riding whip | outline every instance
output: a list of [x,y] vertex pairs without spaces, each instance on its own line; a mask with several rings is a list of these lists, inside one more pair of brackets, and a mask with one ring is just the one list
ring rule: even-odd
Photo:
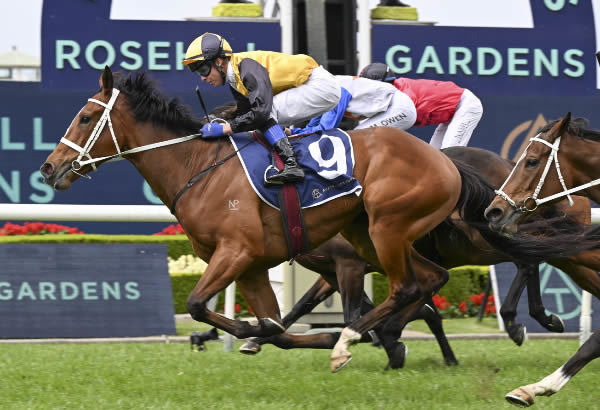
[[198,97],[203,110],[204,110],[205,116],[206,114],[207,123],[209,123],[211,122],[209,116],[203,99],[200,92],[199,86],[197,86],[196,89],[196,93]]

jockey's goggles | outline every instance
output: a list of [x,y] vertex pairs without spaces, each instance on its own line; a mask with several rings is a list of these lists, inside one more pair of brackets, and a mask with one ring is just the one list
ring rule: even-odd
[[212,66],[212,62],[210,61],[202,60],[204,61],[198,61],[193,63],[188,66],[191,71],[196,73],[201,76],[205,77],[209,75],[211,71]]

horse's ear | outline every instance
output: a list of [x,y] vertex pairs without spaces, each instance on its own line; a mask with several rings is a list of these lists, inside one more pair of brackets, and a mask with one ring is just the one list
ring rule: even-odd
[[113,84],[113,77],[112,72],[108,66],[105,66],[104,70],[99,80],[100,86],[104,94],[106,94],[110,96],[112,94]]
[[560,121],[559,125],[559,129],[557,135],[557,136],[561,136],[562,135],[567,131],[571,121],[571,112],[568,112],[566,116]]

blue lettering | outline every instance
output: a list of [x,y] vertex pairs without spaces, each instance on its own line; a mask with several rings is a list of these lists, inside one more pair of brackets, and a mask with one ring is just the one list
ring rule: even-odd
[[136,300],[140,298],[141,294],[138,288],[139,284],[136,282],[127,282],[125,285],[125,289],[126,293],[125,297],[130,300]]
[[169,52],[158,52],[157,49],[162,48],[169,47],[170,43],[166,41],[152,41],[148,43],[148,68],[151,70],[170,70],[170,64],[158,64],[155,60],[161,59],[165,59],[169,57]]
[[0,148],[7,151],[12,150],[16,150],[21,151],[25,150],[25,143],[21,142],[12,142],[10,139],[10,117],[1,117],[0,122],[0,126],[2,134],[0,141]]
[[134,70],[139,70],[143,64],[143,60],[141,56],[129,50],[133,48],[137,49],[141,48],[141,43],[134,41],[126,41],[121,44],[120,50],[122,55],[127,58],[134,60],[130,63],[124,61],[119,64],[124,69],[133,71]]
[[99,298],[96,294],[97,290],[96,287],[97,283],[95,282],[91,282],[86,281],[82,282],[82,295],[84,300],[96,300]]
[[574,57],[583,57],[584,54],[582,50],[574,49],[569,49],[564,54],[564,58],[566,63],[574,66],[575,70],[569,68],[562,71],[568,76],[571,77],[581,77],[585,72],[585,65],[580,61],[575,60]]
[[11,300],[13,297],[13,292],[11,288],[11,286],[9,282],[0,282],[0,300],[4,301]]
[[[103,40],[95,40],[89,44],[86,48],[85,53],[85,57],[88,64],[93,68],[98,69],[102,69],[106,66],[110,66],[114,63],[115,59],[115,51],[111,43],[107,41]],[[99,62],[95,60],[94,54],[97,48],[103,49],[106,54],[104,61]]]
[[11,171],[11,183],[9,184],[0,173],[0,190],[3,191],[11,202],[16,203],[20,202],[20,190],[19,175],[19,171]]
[[28,282],[23,282],[21,285],[19,292],[17,296],[17,300],[21,300],[27,297],[28,298],[32,300],[36,300],[36,297],[31,287]]
[[104,300],[108,300],[111,296],[116,300],[120,300],[120,289],[119,282],[113,282],[112,286],[112,288],[110,283],[106,282],[102,282],[102,290],[103,298]]
[[40,171],[35,171],[31,174],[29,182],[33,188],[44,193],[44,195],[39,195],[33,192],[29,197],[30,200],[35,203],[49,203],[54,199],[55,193],[51,186],[45,184],[43,178],[39,172]]
[[47,299],[52,300],[56,300],[55,293],[56,287],[54,283],[50,282],[39,282],[39,294],[40,300],[43,300]]
[[53,151],[57,144],[55,143],[49,143],[43,142],[42,127],[42,117],[33,117],[33,141],[34,139],[33,149],[37,151]]
[[[77,70],[82,69],[76,59],[79,56],[81,49],[79,45],[76,41],[72,40],[56,40],[55,47],[56,45],[56,69],[65,69],[65,61],[67,61],[73,69]],[[67,47],[70,47],[70,52],[65,51]]]

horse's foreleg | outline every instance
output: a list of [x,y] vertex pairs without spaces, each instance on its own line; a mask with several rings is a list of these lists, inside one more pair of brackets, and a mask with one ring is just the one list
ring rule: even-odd
[[[320,303],[333,294],[335,290],[323,277],[319,277],[313,285],[293,307],[289,313],[281,320],[286,330],[301,317],[309,313]],[[281,348],[291,348],[296,347],[290,339],[283,339],[285,334],[274,336],[278,340],[272,340],[272,337],[265,337],[253,338],[249,340],[240,347],[239,352],[246,354],[255,354],[260,352],[262,344],[272,343]]]
[[537,264],[536,266],[528,270],[527,281],[528,304],[530,316],[536,320],[541,325],[549,331],[560,333],[564,332],[564,323],[560,317],[553,314],[547,315],[543,304],[540,287],[539,268]]
[[511,284],[510,288],[501,306],[500,312],[504,325],[506,331],[511,339],[519,346],[522,344],[526,337],[526,329],[524,325],[515,323],[515,319],[517,314],[517,304],[527,284],[527,279],[528,275],[535,271],[537,272],[538,268],[537,265],[531,265],[517,264],[517,273]]
[[536,383],[522,386],[508,393],[505,397],[509,402],[520,407],[527,407],[533,404],[536,396],[549,396],[557,392],[588,363],[596,358],[600,357],[600,330],[596,330],[592,335],[567,362],[553,373]]
[[433,334],[434,334],[439,345],[446,364],[449,365],[458,365],[458,362],[444,332],[442,322],[442,318],[435,306],[432,299],[430,298],[426,301],[426,305],[421,308],[417,314],[412,320],[420,319],[424,319]]
[[276,312],[277,316],[269,317],[259,321],[259,325],[252,325],[248,322],[230,319],[210,311],[205,307],[208,300],[241,276],[253,260],[243,249],[234,249],[229,247],[216,250],[211,258],[206,270],[199,281],[190,294],[187,301],[187,307],[193,319],[209,324],[238,338],[245,338],[253,336],[267,336],[283,332],[283,326],[278,322],[278,311],[275,297],[267,279],[267,287],[271,294],[269,299],[268,290],[265,296],[265,303],[275,301],[275,307],[270,310]]

